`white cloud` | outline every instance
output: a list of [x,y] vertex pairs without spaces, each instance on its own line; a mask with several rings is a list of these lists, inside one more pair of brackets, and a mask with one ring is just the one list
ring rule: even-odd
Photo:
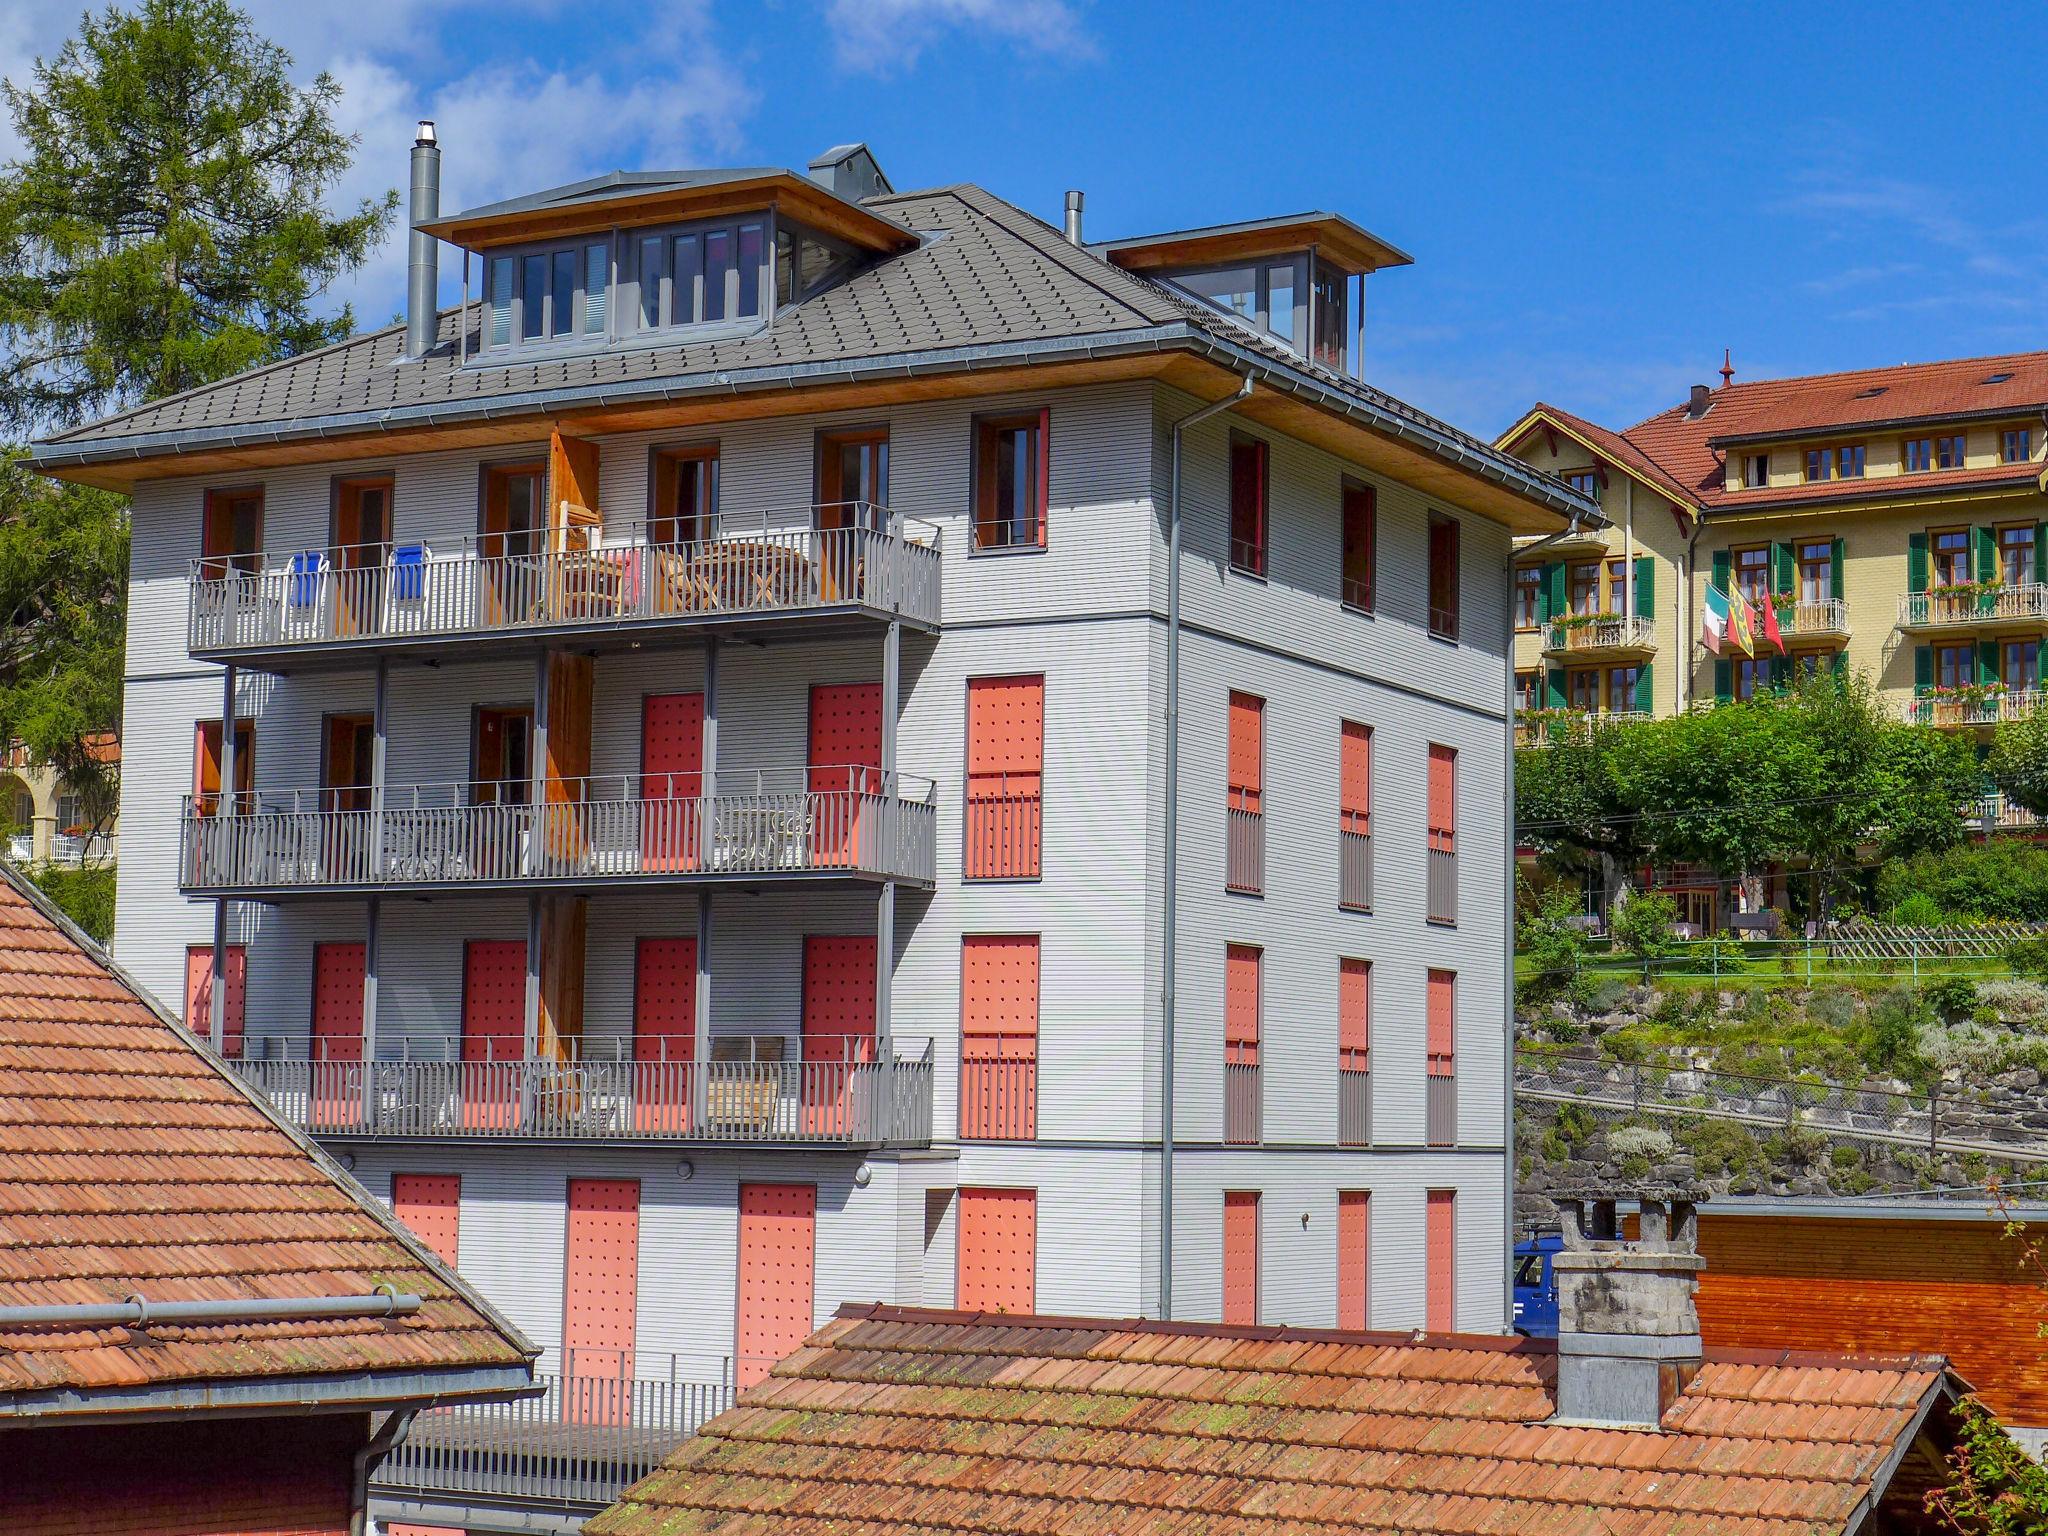
[[1097,50],[1068,0],[829,0],[825,12],[839,64],[854,71],[886,76],[914,67],[921,53],[948,30],[958,30],[1050,57],[1093,58]]

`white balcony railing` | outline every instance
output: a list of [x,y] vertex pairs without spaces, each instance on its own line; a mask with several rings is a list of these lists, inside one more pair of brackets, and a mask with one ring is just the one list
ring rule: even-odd
[[936,863],[934,786],[902,775],[890,786],[879,771],[857,766],[720,774],[718,794],[701,796],[698,775],[616,775],[555,782],[559,795],[538,806],[527,802],[527,782],[387,787],[379,803],[368,789],[267,791],[237,797],[233,815],[205,814],[208,804],[188,796],[182,825],[181,884],[186,891],[325,891],[421,888],[499,888],[546,883],[668,883],[739,877],[762,878],[839,875],[933,884]]
[[[827,508],[804,506],[719,515],[710,537],[692,540],[664,537],[661,526],[635,522],[600,530],[473,535],[446,549],[419,540],[234,556],[202,557],[191,564],[187,648],[195,655],[216,656],[522,633],[577,632],[668,623],[710,622],[851,609],[890,614],[935,627],[940,615],[940,531],[936,525],[863,503]],[[852,524],[834,529],[814,526],[822,517]]]
[[1624,617],[1555,620],[1549,625],[1545,637],[1545,651],[1553,654],[1578,655],[1626,651],[1647,652],[1656,649],[1654,620],[1641,615]]
[[1653,717],[1646,711],[1591,711],[1558,709],[1554,710],[1523,710],[1517,712],[1515,726],[1516,746],[1546,748],[1573,731],[1594,731],[1611,726],[1649,720]]
[[1910,630],[1970,627],[1987,624],[2039,623],[2048,628],[2048,584],[2030,582],[1984,587],[1937,588],[1904,596],[1900,601],[1899,627]]
[[2032,713],[2048,701],[2048,692],[2037,690],[1992,690],[1967,689],[1945,694],[1935,693],[1907,698],[1901,705],[1902,716],[1909,723],[1953,727],[1991,726]]

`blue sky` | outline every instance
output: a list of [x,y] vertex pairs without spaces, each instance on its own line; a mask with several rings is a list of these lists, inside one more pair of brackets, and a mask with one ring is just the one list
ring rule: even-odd
[[[829,142],[866,138],[899,188],[972,179],[1054,221],[1067,186],[1088,192],[1088,234],[1098,238],[1317,207],[1343,212],[1417,257],[1368,285],[1367,376],[1474,431],[1496,433],[1539,395],[1621,426],[1714,379],[1725,345],[1743,379],[2048,345],[2048,230],[2030,154],[2048,123],[2032,56],[2042,13],[2029,7],[1859,6],[1851,25],[1836,5],[1112,4],[1104,0],[721,0],[627,4],[538,0],[280,0],[253,6],[259,25],[345,85],[344,117],[365,139],[349,195],[400,184],[415,116],[442,121],[449,199],[477,202],[620,166],[803,162]],[[78,0],[16,0],[0,18],[0,71],[55,48],[76,19]],[[340,292],[371,322],[402,303],[403,253],[398,240]]]

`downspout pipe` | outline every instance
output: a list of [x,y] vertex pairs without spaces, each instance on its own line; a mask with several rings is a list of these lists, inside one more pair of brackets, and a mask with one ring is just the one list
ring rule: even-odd
[[1581,517],[1574,511],[1566,528],[1518,549],[1511,546],[1506,563],[1506,601],[1504,613],[1505,687],[1504,859],[1505,863],[1504,928],[1504,1205],[1507,1263],[1504,1281],[1504,1331],[1512,1333],[1514,1314],[1514,1252],[1517,1234],[1515,1214],[1516,1163],[1515,1148],[1515,1088],[1516,1024],[1514,983],[1517,855],[1516,816],[1516,670],[1514,662],[1515,626],[1515,565],[1555,544],[1581,533]]
[[420,1409],[415,1406],[395,1410],[389,1414],[382,1425],[354,1455],[351,1470],[351,1496],[348,1536],[368,1536],[369,1479],[378,1464],[403,1441]]
[[157,1324],[260,1322],[283,1320],[397,1316],[417,1313],[422,1305],[421,1296],[387,1289],[355,1296],[152,1302],[138,1293],[119,1303],[0,1307],[0,1329],[35,1326],[74,1327],[126,1326],[144,1328]]
[[1254,381],[1248,373],[1235,393],[1201,408],[1175,422],[1171,428],[1165,729],[1163,961],[1161,1002],[1160,1247],[1159,1307],[1161,1320],[1172,1320],[1174,1094],[1176,997],[1180,643],[1181,639],[1182,467],[1183,432],[1242,403],[1253,393]]

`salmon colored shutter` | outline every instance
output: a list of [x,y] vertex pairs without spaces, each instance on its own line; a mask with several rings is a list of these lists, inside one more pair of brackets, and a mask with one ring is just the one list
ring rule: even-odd
[[633,1376],[637,1309],[640,1185],[638,1180],[571,1178],[567,1187],[567,1233],[565,1247],[563,1331],[564,1376],[595,1379],[592,1387],[569,1386],[568,1409],[578,1422],[623,1423],[626,1407],[621,1383]]
[[1370,1196],[1368,1191],[1347,1190],[1338,1193],[1337,1248],[1337,1327],[1360,1330],[1369,1328],[1369,1274]]
[[1226,1063],[1233,1065],[1257,1066],[1260,1058],[1260,1005],[1262,952],[1258,947],[1232,944],[1226,948],[1225,1025]]
[[1428,1074],[1433,1077],[1449,1077],[1455,1073],[1455,973],[1445,970],[1430,969],[1427,979],[1427,1052]]
[[1454,852],[1456,827],[1455,749],[1432,743],[1428,750],[1428,846],[1433,851]]
[[395,1174],[393,1180],[393,1210],[398,1219],[451,1269],[458,1266],[459,1242],[460,1176],[453,1174]]
[[1035,1312],[1036,1190],[1005,1188],[962,1188],[959,1193],[955,1304],[959,1309],[1027,1315]]
[[1450,1190],[1431,1190],[1427,1192],[1425,1265],[1426,1269],[1426,1329],[1433,1333],[1455,1332],[1455,1192]]
[[1341,725],[1340,746],[1340,830],[1364,835],[1371,833],[1371,731],[1368,726],[1345,720]]
[[642,937],[636,947],[633,1035],[633,1060],[645,1062],[687,1062],[694,1059],[697,974],[697,941],[695,937]]
[[1348,957],[1340,960],[1339,1024],[1340,1028],[1340,1067],[1343,1071],[1370,1071],[1370,999],[1371,967],[1368,961]]
[[692,802],[702,794],[703,693],[648,694],[643,700],[641,771],[641,792],[647,803],[643,811],[642,854],[644,865],[651,870],[691,869],[699,864],[701,833],[698,808]]
[[1229,696],[1229,739],[1228,746],[1229,804],[1231,808],[1257,812],[1262,809],[1263,699],[1233,690]]
[[1252,1191],[1226,1191],[1224,1195],[1223,1228],[1223,1321],[1228,1324],[1255,1325],[1258,1320],[1259,1268],[1259,1193]]
[[851,866],[859,862],[863,796],[879,793],[882,750],[881,684],[813,685],[809,698],[808,792],[821,798],[811,804],[812,859],[824,867]]
[[526,978],[526,946],[524,940],[472,940],[465,943],[461,1053],[463,1061],[498,1061],[519,1059],[523,1050]]
[[1035,1135],[1036,1054],[1040,993],[1040,938],[1036,935],[967,935],[962,940],[961,1089],[961,1136],[982,1139],[1032,1139]]
[[876,1032],[876,941],[873,935],[807,935],[804,939],[801,1009],[804,1060],[844,1061],[870,1060]]
[[313,1007],[313,1040],[316,1060],[355,1062],[362,1061],[366,964],[365,944],[358,942],[326,942],[314,946]]
[[1044,678],[1040,675],[969,679],[968,689],[967,827],[963,869],[967,878],[1036,878],[1040,873],[1041,817],[1044,722]]
[[[212,1002],[213,950],[209,944],[188,947],[185,1021],[188,1029],[202,1039],[210,1039]],[[246,980],[246,948],[240,945],[230,945],[226,953],[227,977],[222,1052],[225,1057],[239,1057],[243,1051]]]
[[807,1339],[813,1327],[816,1193],[815,1185],[742,1183],[739,1192],[739,1232],[735,1380],[742,1390],[762,1380],[775,1363]]

